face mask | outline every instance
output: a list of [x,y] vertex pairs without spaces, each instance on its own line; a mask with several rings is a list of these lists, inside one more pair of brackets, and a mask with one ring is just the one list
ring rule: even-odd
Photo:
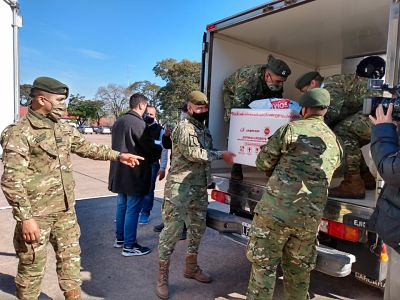
[[152,124],[154,122],[155,118],[148,116],[150,115],[145,115],[144,120],[147,124]]
[[193,118],[200,122],[204,122],[208,117],[208,110],[207,112],[199,113],[197,113],[193,112],[192,115]]
[[45,98],[44,99],[50,103],[51,103],[52,106],[51,110],[47,116],[48,117],[52,120],[56,122],[64,116],[67,109],[66,105],[64,101],[61,102],[57,101],[51,101]]
[[271,91],[276,92],[282,90],[282,85],[276,84],[274,82],[271,76],[272,75],[267,74],[269,77],[269,79],[271,82],[266,81],[266,83],[268,87]]
[[271,83],[266,82],[268,83],[266,83],[269,89],[274,92],[282,90],[282,86],[278,85],[275,85]]

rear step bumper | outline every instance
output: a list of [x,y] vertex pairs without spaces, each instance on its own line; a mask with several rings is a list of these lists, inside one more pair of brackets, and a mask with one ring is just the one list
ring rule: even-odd
[[[334,277],[345,277],[351,273],[352,264],[355,262],[355,256],[351,254],[334,249],[320,244],[317,248],[317,261],[315,270]],[[244,223],[249,224],[252,222],[248,219],[236,216],[214,209],[209,208],[207,212],[207,226],[223,234],[234,241],[244,245],[247,245],[247,239],[243,232]]]

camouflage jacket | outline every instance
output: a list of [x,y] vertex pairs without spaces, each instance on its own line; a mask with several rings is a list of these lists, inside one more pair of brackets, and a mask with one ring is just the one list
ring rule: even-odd
[[325,78],[322,86],[329,91],[331,96],[331,103],[325,116],[325,122],[332,127],[338,122],[360,111],[363,105],[363,98],[367,96],[380,96],[382,93],[375,91],[371,91],[367,89],[368,78],[360,77],[354,74],[338,74],[340,75],[335,75]]
[[171,137],[172,141],[172,145],[171,166],[167,178],[167,183],[174,182],[185,183],[199,185],[207,185],[211,183],[210,168],[210,162],[221,158],[222,152],[214,149],[213,148],[211,135],[207,127],[190,116],[187,116],[184,120],[179,123],[172,133]]
[[3,149],[3,157],[4,171],[1,181],[2,190],[13,210],[14,218],[18,221],[26,220],[35,217],[72,209],[75,203],[74,190],[75,185],[72,172],[71,153],[84,157],[100,160],[116,160],[119,153],[104,145],[97,145],[89,142],[74,128],[63,122],[55,123],[30,109],[27,116],[3,130],[0,141]]
[[324,122],[322,117],[314,116],[310,118],[293,121],[277,130],[269,139],[267,144],[262,147],[256,161],[257,169],[271,174],[261,201],[256,205],[255,212],[264,215],[272,216],[290,226],[311,228],[316,229],[319,224],[326,201],[330,182],[336,168],[341,165],[342,155],[342,149],[335,135]]
[[255,100],[270,98],[281,98],[282,96],[283,90],[275,92],[270,90],[265,82],[264,77],[265,65],[249,65],[239,69],[224,81],[223,89],[223,93],[225,108],[225,120],[229,120],[230,112],[232,108],[248,108],[248,104]]

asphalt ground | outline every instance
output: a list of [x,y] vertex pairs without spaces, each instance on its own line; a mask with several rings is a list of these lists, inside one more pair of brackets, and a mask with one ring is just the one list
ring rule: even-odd
[[[74,155],[73,160],[77,202],[76,209],[82,233],[80,242],[82,250],[82,268],[81,273],[83,281],[82,290],[84,299],[157,299],[154,292],[158,262],[158,234],[153,232],[152,227],[161,222],[160,209],[165,181],[158,181],[156,188],[156,200],[149,225],[140,225],[138,231],[138,240],[140,244],[150,247],[153,251],[148,255],[140,257],[122,257],[120,249],[113,248],[115,225],[115,195],[107,191],[107,183],[109,163],[80,158]],[[214,280],[212,284],[203,284],[183,278],[183,264],[187,241],[179,241],[172,258],[170,270],[170,299],[182,300],[225,299],[245,299],[245,295],[251,266],[245,257],[244,247],[225,238],[213,230],[207,229],[200,248],[199,264],[213,276]],[[311,299],[355,299],[370,300],[383,299],[383,293],[358,281],[351,275],[345,278],[333,278],[318,272],[312,272],[310,291]],[[0,300],[14,299],[15,290],[14,281],[18,262],[15,256],[12,241],[14,225],[10,209],[1,192],[0,197]],[[46,274],[42,284],[42,293],[39,299],[64,299],[59,289],[56,276],[54,252],[49,245]],[[89,141],[110,144],[110,135],[87,135]],[[282,299],[282,277],[278,276],[276,283],[275,300]],[[219,206],[214,201],[210,206]]]

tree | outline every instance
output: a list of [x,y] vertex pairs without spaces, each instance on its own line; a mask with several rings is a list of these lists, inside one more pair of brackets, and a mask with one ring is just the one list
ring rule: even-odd
[[22,105],[26,105],[30,100],[30,93],[32,86],[31,84],[23,84],[21,85],[20,86],[20,102]]
[[79,126],[83,125],[87,120],[91,118],[97,120],[97,123],[99,123],[99,118],[103,117],[103,110],[104,102],[96,100],[95,101],[91,100],[86,100],[85,97],[78,94],[76,96],[71,94],[68,106],[68,111],[69,115],[77,118],[78,127]]
[[149,104],[150,104],[155,107],[159,110],[160,108],[160,103],[157,94],[161,87],[156,84],[146,80],[144,81],[139,81],[135,82],[128,87],[127,90],[129,94],[138,93],[140,93],[146,96],[149,100]]
[[117,119],[128,107],[128,97],[126,88],[120,85],[110,84],[105,87],[100,87],[96,94],[96,98],[104,103],[105,111],[109,111]]
[[179,62],[174,59],[170,58],[158,62],[153,69],[155,75],[160,77],[166,81],[166,85],[160,88],[157,96],[160,102],[161,112],[161,119],[165,122],[171,122],[175,123],[179,121],[180,115],[180,110],[186,101],[188,94],[194,90],[198,90],[200,85],[200,74],[201,66],[199,62],[191,61],[185,59]]

